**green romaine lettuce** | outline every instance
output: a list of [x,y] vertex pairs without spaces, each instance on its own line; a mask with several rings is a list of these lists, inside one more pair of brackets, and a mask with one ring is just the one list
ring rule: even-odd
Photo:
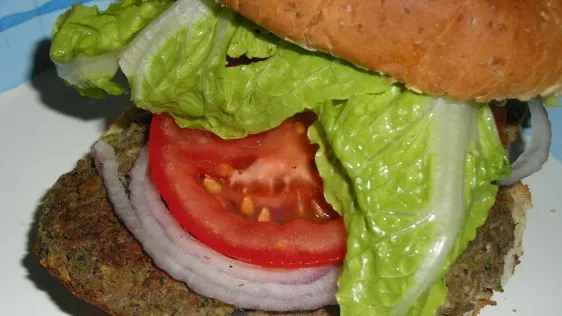
[[554,107],[561,106],[562,104],[562,98],[558,95],[555,95],[551,96],[543,98],[544,105],[548,107]]
[[264,29],[244,19],[238,19],[239,24],[229,44],[227,55],[234,58],[244,55],[249,58],[267,58],[273,56],[276,51],[278,44],[283,41]]
[[476,230],[486,219],[488,210],[494,202],[497,188],[490,182],[507,175],[509,165],[497,134],[495,124],[488,107],[449,101],[421,96],[394,87],[382,94],[354,97],[341,104],[325,103],[317,112],[319,119],[309,130],[310,139],[321,146],[315,160],[325,184],[325,196],[332,205],[340,207],[348,233],[347,252],[342,275],[339,281],[338,301],[343,315],[433,315],[446,297],[443,276],[448,267],[475,236]]
[[[123,62],[133,59],[139,60],[137,68],[122,67],[131,84],[133,101],[136,105],[154,112],[167,112],[172,114],[180,126],[207,129],[224,138],[240,137],[270,129],[280,124],[284,119],[327,100],[344,100],[355,95],[383,92],[391,86],[388,79],[356,68],[341,60],[318,53],[309,52],[263,33],[257,28],[248,27],[249,23],[240,17],[234,17],[229,10],[214,7],[206,16],[188,25],[167,28],[165,40],[154,42],[152,50],[146,50],[143,56],[129,55],[128,51],[136,52],[144,51],[134,43],[123,53]],[[236,58],[243,54],[252,57],[268,58],[266,60],[236,67],[226,67],[226,54]],[[155,33],[150,26],[146,31]]]
[[123,88],[111,80],[118,71],[117,53],[127,45],[134,37],[140,31],[169,6],[172,0],[124,0],[112,4],[104,11],[100,11],[96,6],[88,7],[77,3],[59,17],[54,27],[50,52],[51,59],[55,62],[59,71],[59,75],[84,95],[96,97],[103,97],[106,93],[114,95],[123,93]]

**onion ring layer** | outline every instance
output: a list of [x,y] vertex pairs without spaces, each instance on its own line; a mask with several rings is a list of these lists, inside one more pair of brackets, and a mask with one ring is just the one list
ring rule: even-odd
[[550,122],[545,107],[540,99],[533,99],[528,102],[531,118],[532,134],[530,144],[518,158],[512,163],[512,171],[510,175],[497,183],[500,185],[510,185],[540,170],[548,158],[550,149],[552,132]]
[[265,268],[241,262],[222,255],[207,247],[184,231],[168,212],[148,174],[148,160],[146,150],[142,151],[132,169],[128,196],[119,178],[117,161],[113,148],[103,141],[99,141],[93,148],[93,155],[99,173],[103,176],[108,195],[118,216],[141,244],[157,266],[176,279],[184,282],[197,293],[243,308],[277,311],[310,310],[335,303],[336,282],[340,272],[339,267],[331,266],[297,269],[279,269]]

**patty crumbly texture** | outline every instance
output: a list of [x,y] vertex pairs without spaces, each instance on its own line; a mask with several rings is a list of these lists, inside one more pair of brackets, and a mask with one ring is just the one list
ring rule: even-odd
[[[107,197],[102,178],[98,175],[92,158],[88,155],[77,163],[75,169],[59,178],[46,197],[40,219],[37,239],[34,251],[44,267],[78,297],[115,315],[263,315],[270,313],[251,311],[241,311],[232,306],[194,293],[183,283],[175,280],[154,265],[151,259],[117,218]],[[525,210],[530,207],[530,194],[525,186],[519,183],[512,186],[500,188],[496,201],[485,224],[479,230],[477,236],[455,262],[446,276],[446,281],[449,291],[446,303],[438,310],[438,315],[461,315],[471,312],[477,313],[482,307],[494,303],[490,300],[493,291],[502,291],[502,277],[518,263],[519,252],[512,251],[521,242],[517,227],[524,224]],[[150,114],[133,108],[103,138],[115,148],[119,163],[119,173],[124,184],[129,184],[128,172],[147,139]],[[310,312],[287,313],[291,315],[324,315],[337,314],[337,308],[331,307]]]

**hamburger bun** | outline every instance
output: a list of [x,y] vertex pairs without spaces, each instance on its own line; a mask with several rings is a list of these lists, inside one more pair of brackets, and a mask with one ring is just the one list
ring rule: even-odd
[[534,1],[521,0],[507,1],[448,1],[444,0],[430,1],[425,0],[385,1],[342,0],[326,1],[316,0],[306,1],[284,0],[220,0],[223,4],[232,8],[255,23],[263,26],[279,36],[306,48],[323,51],[342,58],[369,70],[386,73],[413,90],[436,96],[447,95],[455,99],[484,101],[511,99],[527,100],[538,95],[546,95],[562,91],[562,0]]

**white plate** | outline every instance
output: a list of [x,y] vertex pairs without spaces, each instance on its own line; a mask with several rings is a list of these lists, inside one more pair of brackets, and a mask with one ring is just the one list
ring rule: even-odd
[[2,278],[0,282],[0,315],[104,315],[95,308],[75,298],[68,290],[41,268],[31,249],[35,237],[37,220],[41,207],[41,200],[45,193],[61,174],[71,170],[78,159],[88,152],[90,146],[109,123],[115,120],[127,103],[124,99],[111,102],[92,101],[81,97],[57,78],[53,70],[39,76],[31,82],[20,87],[0,94],[0,143],[2,147],[0,162],[0,238],[1,242],[0,267]]

